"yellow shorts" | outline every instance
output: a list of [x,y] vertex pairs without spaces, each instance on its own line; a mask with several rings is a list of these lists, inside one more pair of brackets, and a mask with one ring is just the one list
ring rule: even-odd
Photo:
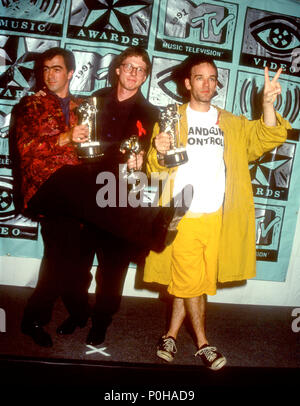
[[172,275],[171,282],[168,287],[168,292],[177,297],[187,298],[199,296],[203,294],[216,295],[216,289],[220,233],[222,220],[222,208],[216,212],[207,214],[203,214],[197,218],[189,217],[185,216],[180,222],[178,226],[178,233],[172,245],[172,256],[171,271]]

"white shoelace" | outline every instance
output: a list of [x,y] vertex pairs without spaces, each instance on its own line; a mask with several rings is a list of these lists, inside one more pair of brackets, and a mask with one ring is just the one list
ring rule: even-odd
[[170,338],[164,338],[163,341],[164,339],[163,347],[166,351],[176,353],[177,351],[177,349],[175,343],[173,339],[169,337]]
[[211,362],[217,357],[216,350],[217,352],[217,348],[216,347],[208,346],[204,348],[199,350],[195,353],[195,356],[204,354],[207,359]]

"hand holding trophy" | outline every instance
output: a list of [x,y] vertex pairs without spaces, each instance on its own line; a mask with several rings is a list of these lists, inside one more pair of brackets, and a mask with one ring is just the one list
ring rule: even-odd
[[159,123],[160,128],[161,132],[167,133],[170,135],[171,145],[171,149],[167,151],[163,158],[165,166],[171,168],[186,163],[188,160],[187,153],[184,147],[180,146],[180,135],[178,132],[178,139],[176,128],[177,127],[179,133],[179,120],[180,116],[177,110],[177,104],[170,104],[161,111]]
[[131,185],[132,183],[132,188],[131,190],[136,192],[140,190],[140,188],[137,189],[137,182],[139,179],[139,177],[135,176],[135,173],[138,168],[138,163],[137,159],[138,155],[142,150],[141,144],[138,137],[134,135],[130,137],[130,138],[123,141],[120,146],[120,151],[126,153],[128,157],[132,157],[135,158],[136,162],[135,168],[131,168],[129,169],[127,174],[126,175],[127,180]]
[[89,160],[97,158],[103,155],[101,151],[100,142],[101,141],[97,140],[96,115],[98,111],[97,108],[97,101],[96,97],[92,97],[87,99],[82,103],[81,103],[77,110],[78,114],[78,118],[79,124],[83,124],[87,125],[89,131],[88,134],[88,140],[77,145],[77,153],[79,158]]

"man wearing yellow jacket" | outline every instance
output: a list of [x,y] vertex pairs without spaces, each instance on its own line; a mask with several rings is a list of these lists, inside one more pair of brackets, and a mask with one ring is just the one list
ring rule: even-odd
[[161,199],[163,204],[186,184],[193,184],[193,199],[189,211],[178,225],[178,233],[173,243],[160,253],[150,252],[145,264],[144,281],[168,285],[168,291],[173,297],[172,314],[168,330],[160,339],[157,349],[157,355],[167,361],[172,361],[176,352],[176,338],[185,316],[189,317],[196,337],[197,351],[195,355],[200,357],[206,366],[214,370],[222,368],[226,363],[226,358],[215,347],[210,344],[205,332],[205,296],[216,294],[216,283],[243,280],[254,277],[256,264],[255,225],[255,211],[248,163],[284,142],[290,125],[274,109],[273,105],[281,89],[278,79],[281,72],[280,69],[270,81],[268,68],[265,69],[265,82],[262,103],[263,113],[261,119],[250,121],[242,116],[238,117],[226,111],[211,105],[211,100],[215,94],[217,85],[217,67],[212,59],[201,56],[188,57],[182,64],[181,82],[189,94],[189,102],[179,107],[180,119],[176,133],[178,143],[186,147],[188,161],[182,165],[167,169],[164,163],[165,154],[173,147],[169,132],[161,132],[157,123],[154,129],[152,145],[148,153],[147,170],[153,177],[156,172],[161,179],[165,177],[164,188]]

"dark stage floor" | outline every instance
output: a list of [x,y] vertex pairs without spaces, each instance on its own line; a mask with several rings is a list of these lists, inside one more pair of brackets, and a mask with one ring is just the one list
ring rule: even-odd
[[284,383],[285,388],[290,387],[292,392],[299,385],[300,375],[300,334],[292,331],[292,308],[285,307],[236,305],[208,303],[207,312],[207,331],[210,342],[221,350],[227,358],[227,365],[223,370],[216,372],[208,371],[194,355],[196,349],[187,327],[183,328],[177,341],[178,352],[173,363],[169,365],[156,357],[156,342],[165,329],[166,315],[166,303],[158,299],[123,297],[121,308],[109,329],[104,343],[97,347],[89,347],[84,343],[90,324],[83,329],[77,329],[72,336],[62,337],[56,335],[56,328],[67,316],[61,301],[57,302],[51,323],[47,326],[47,330],[52,336],[55,345],[49,349],[40,348],[33,343],[31,339],[20,332],[20,322],[25,303],[33,289],[1,285],[0,290],[0,308],[4,310],[6,318],[6,331],[0,333],[0,385],[14,388],[43,386],[48,387],[50,381],[52,387],[91,387],[104,390],[108,388],[123,389],[138,387],[142,391],[145,387],[183,390],[203,387],[230,389],[238,387],[248,387],[276,388]]

